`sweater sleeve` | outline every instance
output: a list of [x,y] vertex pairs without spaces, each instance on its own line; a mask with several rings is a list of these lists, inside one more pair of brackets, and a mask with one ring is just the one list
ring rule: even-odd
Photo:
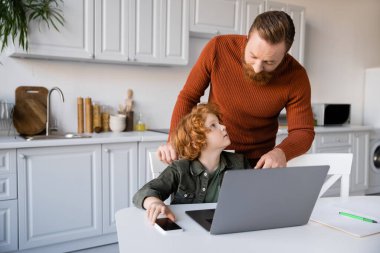
[[210,84],[212,67],[214,62],[215,52],[217,37],[213,37],[206,45],[202,51],[197,61],[193,67],[183,88],[179,94],[175,105],[173,111],[171,121],[170,129],[170,133],[173,133],[180,119],[191,111],[191,110],[196,104],[200,102],[200,98],[203,96],[205,91]]
[[311,105],[311,87],[305,70],[299,72],[294,76],[292,88],[289,93],[289,101],[286,107],[288,127],[288,137],[283,140],[277,147],[283,150],[286,156],[287,161],[308,151],[314,139],[314,126],[313,115]]

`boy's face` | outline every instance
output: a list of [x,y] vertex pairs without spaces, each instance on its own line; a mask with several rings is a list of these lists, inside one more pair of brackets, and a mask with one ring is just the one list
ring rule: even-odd
[[219,120],[216,115],[212,114],[207,114],[205,121],[205,126],[210,130],[207,134],[206,132],[207,140],[207,144],[206,148],[210,150],[216,149],[220,149],[222,150],[232,143],[231,142],[230,139],[226,130],[226,127],[219,122]]

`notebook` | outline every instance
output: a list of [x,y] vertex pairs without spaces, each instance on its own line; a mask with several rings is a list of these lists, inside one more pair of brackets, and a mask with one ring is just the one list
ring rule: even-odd
[[304,225],[308,222],[330,166],[314,166],[292,167],[272,169],[250,170],[230,170],[225,172],[224,177],[219,194],[218,202],[215,209],[198,210],[186,211],[187,214],[212,234],[220,234],[253,231]]
[[[332,203],[321,201],[311,214],[310,220],[311,220],[336,229],[357,237],[363,237],[375,234],[380,233],[380,217],[379,204],[374,200],[369,201],[365,198],[372,198],[367,196],[363,198],[359,197],[351,198],[351,202],[344,199]],[[339,214],[339,212],[344,212],[368,218],[369,218],[378,222],[376,223],[367,222],[344,216]]]

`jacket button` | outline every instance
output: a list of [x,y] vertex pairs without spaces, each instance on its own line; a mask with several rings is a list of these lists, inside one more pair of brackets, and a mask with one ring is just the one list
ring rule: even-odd
[[206,171],[204,174],[204,175],[206,178],[208,174],[207,173]]
[[203,193],[205,190],[206,192],[206,188],[202,188]]
[[188,195],[189,194],[184,194],[185,199]]

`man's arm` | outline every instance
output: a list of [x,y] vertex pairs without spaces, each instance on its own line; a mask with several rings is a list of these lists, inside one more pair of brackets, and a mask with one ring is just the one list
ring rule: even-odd
[[308,151],[311,146],[314,139],[314,123],[313,114],[311,106],[311,89],[308,77],[305,70],[301,71],[295,76],[289,96],[289,100],[286,106],[288,129],[288,137],[275,147],[281,149],[284,153],[287,161]]
[[294,76],[292,85],[289,94],[289,99],[286,106],[288,127],[288,137],[286,138],[272,150],[263,155],[256,164],[255,168],[269,168],[286,167],[286,161],[307,152],[313,142],[314,136],[314,123],[311,105],[311,93],[310,84],[305,70],[303,68]]
[[171,121],[169,138],[168,143],[159,147],[157,151],[157,155],[160,160],[165,163],[170,164],[172,161],[177,159],[177,155],[170,143],[170,134],[174,132],[181,118],[190,113],[191,109],[200,102],[200,99],[209,85],[211,78],[211,72],[214,59],[215,49],[215,38],[208,42],[202,51],[197,61],[193,67],[182,90],[179,95],[173,110]]

